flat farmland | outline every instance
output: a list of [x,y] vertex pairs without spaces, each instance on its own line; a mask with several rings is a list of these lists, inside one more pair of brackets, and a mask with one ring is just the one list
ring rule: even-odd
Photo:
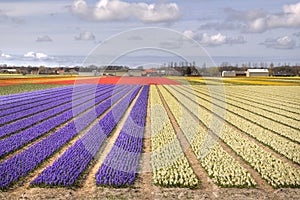
[[[0,198],[7,199],[27,198],[34,199],[47,199],[51,198],[66,199],[82,198],[93,199],[202,199],[207,198],[230,199],[295,199],[300,198],[300,106],[299,79],[280,79],[280,85],[270,83],[275,80],[266,78],[260,82],[265,81],[269,84],[245,84],[251,79],[238,80],[208,79],[214,84],[203,84],[203,79],[189,78],[111,78],[107,77],[104,82],[95,79],[39,80],[36,86],[55,85],[55,88],[34,88],[32,91],[0,96]],[[3,85],[2,90],[9,86]]]

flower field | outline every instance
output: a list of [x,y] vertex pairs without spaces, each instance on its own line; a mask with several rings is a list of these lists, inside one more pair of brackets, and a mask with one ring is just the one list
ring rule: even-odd
[[[273,191],[278,188],[300,188],[300,95],[298,86],[252,86],[242,85],[238,86],[226,85],[227,87],[199,85],[182,85],[177,82],[165,78],[134,79],[129,77],[125,80],[112,78],[107,82],[101,82],[72,85],[15,94],[0,96],[0,189],[3,194],[21,188],[28,190],[39,188],[43,191],[47,188],[75,188],[79,190],[88,184],[95,188],[127,188],[144,187],[141,183],[147,173],[148,188],[188,188],[198,191],[211,187],[226,188],[255,188]],[[62,84],[72,84],[72,80],[67,80]],[[145,170],[148,161],[149,169]]]

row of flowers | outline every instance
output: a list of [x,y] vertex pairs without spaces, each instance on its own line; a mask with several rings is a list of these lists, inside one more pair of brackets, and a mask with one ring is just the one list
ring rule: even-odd
[[[252,106],[256,109],[260,109],[266,111],[279,115],[284,116],[287,118],[286,120],[290,119],[295,120],[300,120],[300,113],[294,108],[290,108],[288,104],[283,105],[279,105],[278,102],[264,102],[268,100],[268,97],[265,97],[265,100],[258,99],[257,100],[255,95],[253,95],[253,92],[237,92],[234,90],[230,88],[229,88],[225,90],[227,94],[226,98],[229,98],[239,102],[243,104],[247,104],[248,106]],[[200,89],[202,90],[204,88],[198,87],[196,85],[195,89]]]
[[[35,103],[28,103],[32,106],[30,109],[26,109],[26,106],[22,105],[14,108],[3,111],[4,116],[0,117],[0,126],[9,123],[11,123],[22,118],[27,118],[35,114],[40,114],[40,116],[45,116],[47,112],[48,114],[50,111],[54,115],[60,112],[65,110],[67,105],[72,107],[72,103],[78,103],[75,101],[79,99],[81,103],[88,100],[87,99],[96,91],[90,91],[90,92],[79,94],[74,93],[74,94],[70,93],[66,95],[62,94],[61,94],[57,97],[52,97],[52,99],[47,99],[47,101],[46,102],[41,100],[37,103],[44,103],[41,105],[34,105]],[[11,114],[5,115],[4,112],[12,112]],[[20,109],[20,111],[16,111],[15,109]],[[1,113],[2,114],[2,110]]]
[[[219,103],[212,98],[211,99],[198,94],[193,96],[194,99],[196,95],[197,100],[200,105],[205,105],[205,107],[218,115],[222,117],[220,113],[224,113],[225,120],[230,124],[234,126],[238,129],[247,134],[278,152],[294,162],[300,164],[300,145],[275,133],[256,124],[252,122],[248,119],[238,114],[234,113],[229,110],[225,110],[225,104]],[[189,92],[185,90],[180,90],[185,94],[189,94]],[[214,104],[216,105],[212,105],[212,101]],[[212,109],[213,106],[213,111]]]
[[140,159],[143,147],[143,142],[144,132],[146,120],[149,86],[144,86],[132,109],[121,130],[111,150],[106,157],[103,162],[96,175],[96,185],[107,185],[115,187],[124,187],[129,186],[133,184],[136,178]]
[[[98,91],[96,94],[96,98],[82,104],[80,104],[81,101],[72,104],[78,106],[70,110],[73,105],[69,105],[69,110],[52,118],[51,118],[40,123],[30,127],[16,134],[10,136],[1,140],[0,139],[0,144],[2,148],[0,150],[0,158],[8,154],[37,139],[50,131],[54,128],[66,122],[81,113],[94,106],[95,105],[91,103],[99,103],[113,95],[111,91],[107,92],[106,90],[101,92]],[[26,118],[20,121],[24,123],[28,121]],[[35,121],[31,121],[31,123],[36,123]]]
[[[0,124],[2,124],[7,123],[8,117],[10,121],[11,120],[15,120],[19,118],[27,116],[43,110],[51,108],[50,105],[55,102],[55,103],[52,107],[60,104],[55,101],[58,101],[62,103],[72,100],[71,95],[78,96],[78,97],[83,96],[82,93],[85,93],[85,90],[81,91],[77,91],[73,93],[74,92],[70,89],[65,89],[65,90],[58,92],[53,92],[53,94],[49,94],[39,97],[32,99],[26,99],[20,102],[20,101],[13,103],[8,103],[11,107],[1,109],[0,118]],[[10,115],[14,115],[12,119],[10,119]],[[37,111],[35,109],[38,107]]]
[[[230,111],[235,114],[241,116],[245,118],[249,121],[254,123],[264,128],[272,131],[277,134],[287,137],[296,142],[300,142],[299,131],[299,126],[296,120],[290,119],[288,120],[287,118],[283,116],[277,115],[271,112],[269,112],[255,108],[255,106],[249,106],[246,104],[239,103],[238,100],[231,100],[227,96],[226,101],[226,107],[227,111]],[[210,100],[210,96],[194,88],[198,95],[199,95],[206,100]],[[221,98],[216,97],[215,103],[220,104]],[[290,125],[288,122],[290,120]]]
[[[246,88],[246,91],[250,91],[255,90],[256,93],[265,95],[271,99],[278,100],[278,99],[283,100],[286,102],[295,102],[299,105],[300,105],[297,99],[299,100],[300,99],[298,95],[297,96],[298,89],[297,87],[289,86],[278,87],[274,86],[269,87],[265,87],[261,86],[263,87],[259,87],[259,89],[255,89]],[[291,98],[292,97],[294,98]]]
[[[299,125],[296,124],[297,120],[300,120],[300,112],[299,114],[295,113],[293,109],[287,107],[283,109],[283,108],[280,109],[275,107],[275,105],[265,104],[262,102],[252,101],[254,100],[249,98],[250,97],[252,98],[253,94],[249,93],[248,96],[248,99],[239,94],[230,93],[227,89],[226,91],[227,95],[226,96],[226,103],[233,105],[246,110],[253,113],[274,121],[276,121],[285,125],[295,128],[299,128]],[[192,87],[195,91],[207,94],[207,91],[201,87],[197,86]],[[218,90],[216,91],[211,91],[216,94],[218,99],[219,98],[223,96],[222,95],[221,96]]]
[[[220,127],[218,126],[212,126],[212,119],[216,125],[217,124],[221,125],[221,129],[220,138],[235,151],[237,155],[241,157],[259,173],[263,179],[265,179],[268,183],[274,187],[300,187],[300,174],[298,170],[287,163],[283,162],[283,161],[261,147],[234,128],[228,122],[234,123],[234,121],[244,124],[244,122],[240,119],[236,117],[234,118],[224,120],[219,118],[213,117],[212,113],[202,108],[202,107],[210,109],[211,103],[206,101],[203,101],[198,98],[199,102],[199,109],[201,113],[204,117],[200,120],[214,132],[219,131]],[[172,91],[176,96],[181,101],[186,104],[192,104],[196,103],[186,98],[186,97],[196,98],[183,90],[178,91],[172,90]],[[195,114],[197,114],[193,110],[189,110]],[[256,130],[257,134],[260,132]],[[225,114],[228,116],[228,113]]]
[[[123,99],[120,101],[98,122],[90,129],[72,146],[60,157],[50,166],[47,167],[36,179],[31,182],[31,185],[64,186],[71,186],[75,184],[79,177],[82,172],[83,172],[99,150],[103,143],[110,134],[126,110],[126,106],[131,102],[138,92],[139,88],[138,88],[126,94],[129,90],[124,90],[119,94],[119,98],[125,95]],[[106,100],[106,103],[99,108],[96,112],[100,114],[109,108],[113,104],[114,103]],[[118,112],[113,112],[114,109]]]
[[[112,104],[112,99],[108,99],[100,104],[101,100],[102,99],[97,99],[99,100],[93,103],[100,103],[94,109],[90,110],[79,116],[69,123],[53,133],[21,152],[7,159],[0,164],[0,188],[5,189],[15,182],[21,178],[25,176],[36,168],[44,161],[82,131],[86,128],[98,117],[104,112],[109,109]],[[122,97],[120,94],[120,98]]]
[[[219,145],[217,141],[209,135],[204,127],[199,125],[199,121],[195,120],[189,112],[168,92],[162,87],[159,88],[163,95],[168,101],[168,105],[175,118],[184,134],[188,140],[191,147],[201,165],[206,171],[213,181],[213,182],[222,187],[249,187],[257,185],[254,180],[246,169],[245,169],[232,157]],[[190,104],[186,104],[191,109],[195,111],[198,109]],[[175,95],[179,95],[177,94],[174,92]],[[184,103],[189,103],[187,102],[181,102]]]
[[199,181],[196,176],[183,152],[179,142],[175,131],[172,126],[171,122],[161,100],[156,88],[151,86],[150,91],[151,132],[151,165],[153,172],[153,178],[154,184],[169,187],[187,187],[191,188],[199,186]]
[[[62,92],[72,92],[73,90],[73,86],[66,86],[68,87],[50,88],[52,89],[39,90],[30,92],[26,92],[22,93],[0,96],[0,108],[1,110],[14,107],[17,106],[23,105],[27,103],[34,102],[37,100],[48,98],[49,96],[59,94]],[[77,89],[83,89],[87,86],[78,86]]]
[[[263,102],[277,107],[281,109],[286,109],[290,110],[291,109],[296,112],[300,114],[299,111],[300,108],[299,99],[297,96],[297,92],[298,88],[296,87],[254,87],[244,86],[243,88],[239,88],[231,90],[229,91],[239,95],[241,95],[247,97],[251,96],[251,98],[256,100],[258,102]],[[282,94],[283,91],[289,91],[286,95]]]
[[60,106],[55,107],[51,109],[40,112],[28,117],[23,118],[17,121],[5,125],[1,127],[0,128],[0,137],[8,136],[9,135],[17,132],[40,122],[46,119],[50,119],[57,116],[61,114],[69,113],[69,115],[73,115],[75,116],[83,111],[86,107],[90,107],[94,105],[94,101],[98,98],[102,98],[101,95],[103,95],[107,93],[112,93],[113,87],[108,87],[110,88],[105,88],[96,90],[94,98],[90,96],[87,96],[77,100],[65,104]]

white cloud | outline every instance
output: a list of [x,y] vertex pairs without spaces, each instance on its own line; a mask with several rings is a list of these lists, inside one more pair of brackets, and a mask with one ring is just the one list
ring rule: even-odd
[[96,38],[93,33],[92,33],[88,31],[85,31],[81,33],[77,36],[75,36],[75,40],[81,40],[88,41],[95,40]]
[[283,5],[282,12],[277,14],[267,14],[264,16],[259,16],[252,20],[249,20],[247,30],[251,32],[263,32],[269,29],[278,28],[283,28],[281,27],[288,28],[296,28],[300,27],[300,1],[299,3],[287,5]]
[[256,9],[245,11],[241,11],[230,8],[226,8],[224,11],[228,16],[226,21],[213,23],[208,23],[201,26],[200,28],[208,28],[217,30],[226,29],[241,29],[246,32],[260,33],[271,29],[280,28],[300,28],[300,2],[297,3],[283,6],[281,11],[276,13],[272,13],[268,11],[260,9]]
[[32,51],[30,51],[23,55],[25,58],[40,59],[48,59],[48,56],[46,54],[42,53],[36,53]]
[[85,0],[75,0],[71,6],[71,10],[74,14],[87,19],[101,21],[118,21],[127,20],[133,18],[137,19],[145,23],[149,23],[168,22],[177,20],[180,16],[180,9],[176,3],[159,3],[149,4],[140,2],[138,3],[131,3],[119,0],[100,0],[94,7],[90,7]]
[[249,23],[248,28],[247,26],[248,31],[253,32],[262,32],[266,31],[267,27],[267,20],[264,18],[259,18],[257,19],[256,19],[253,21]]
[[42,53],[37,53],[35,54],[36,58],[41,59],[45,59],[49,57],[45,54],[43,53]]
[[86,4],[85,0],[75,0],[72,5],[71,7],[71,11],[75,14],[83,15],[87,15],[88,11],[89,11],[87,3]]
[[196,39],[197,35],[194,31],[190,30],[186,30],[183,32],[183,36],[188,39]]
[[244,21],[246,22],[257,19],[257,18],[261,18],[266,17],[267,13],[267,12],[261,9],[254,9],[246,11],[241,11],[230,8],[228,8],[224,9],[224,10],[226,14],[227,12],[228,16],[227,20],[230,21]]
[[29,51],[31,52],[26,52],[28,53],[24,54],[24,57],[29,57],[34,58],[35,57],[35,53],[33,51]]
[[8,59],[12,57],[11,55],[3,53],[1,53],[0,57]]
[[206,46],[215,46],[226,45],[230,45],[241,44],[246,43],[246,41],[243,36],[233,37],[229,37],[220,33],[213,35],[209,35],[206,33],[204,33],[200,36],[199,43]]
[[282,36],[284,37],[272,38],[268,38],[262,43],[261,44],[266,46],[267,48],[282,49],[292,49],[296,47],[296,41],[291,38],[288,36]]
[[36,42],[50,42],[53,40],[47,35],[43,35],[45,36],[38,36],[36,40]]
[[216,46],[221,45],[226,43],[226,36],[225,36],[220,33],[217,33],[219,34],[209,36],[207,33],[203,33],[200,40],[200,43],[207,46]]

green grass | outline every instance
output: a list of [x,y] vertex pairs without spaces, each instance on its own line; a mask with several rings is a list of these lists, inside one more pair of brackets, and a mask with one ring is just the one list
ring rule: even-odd
[[16,85],[0,86],[0,96],[5,95],[20,93],[32,91],[39,90],[47,89],[52,88],[54,88],[66,86],[67,85],[49,84],[18,84]]

